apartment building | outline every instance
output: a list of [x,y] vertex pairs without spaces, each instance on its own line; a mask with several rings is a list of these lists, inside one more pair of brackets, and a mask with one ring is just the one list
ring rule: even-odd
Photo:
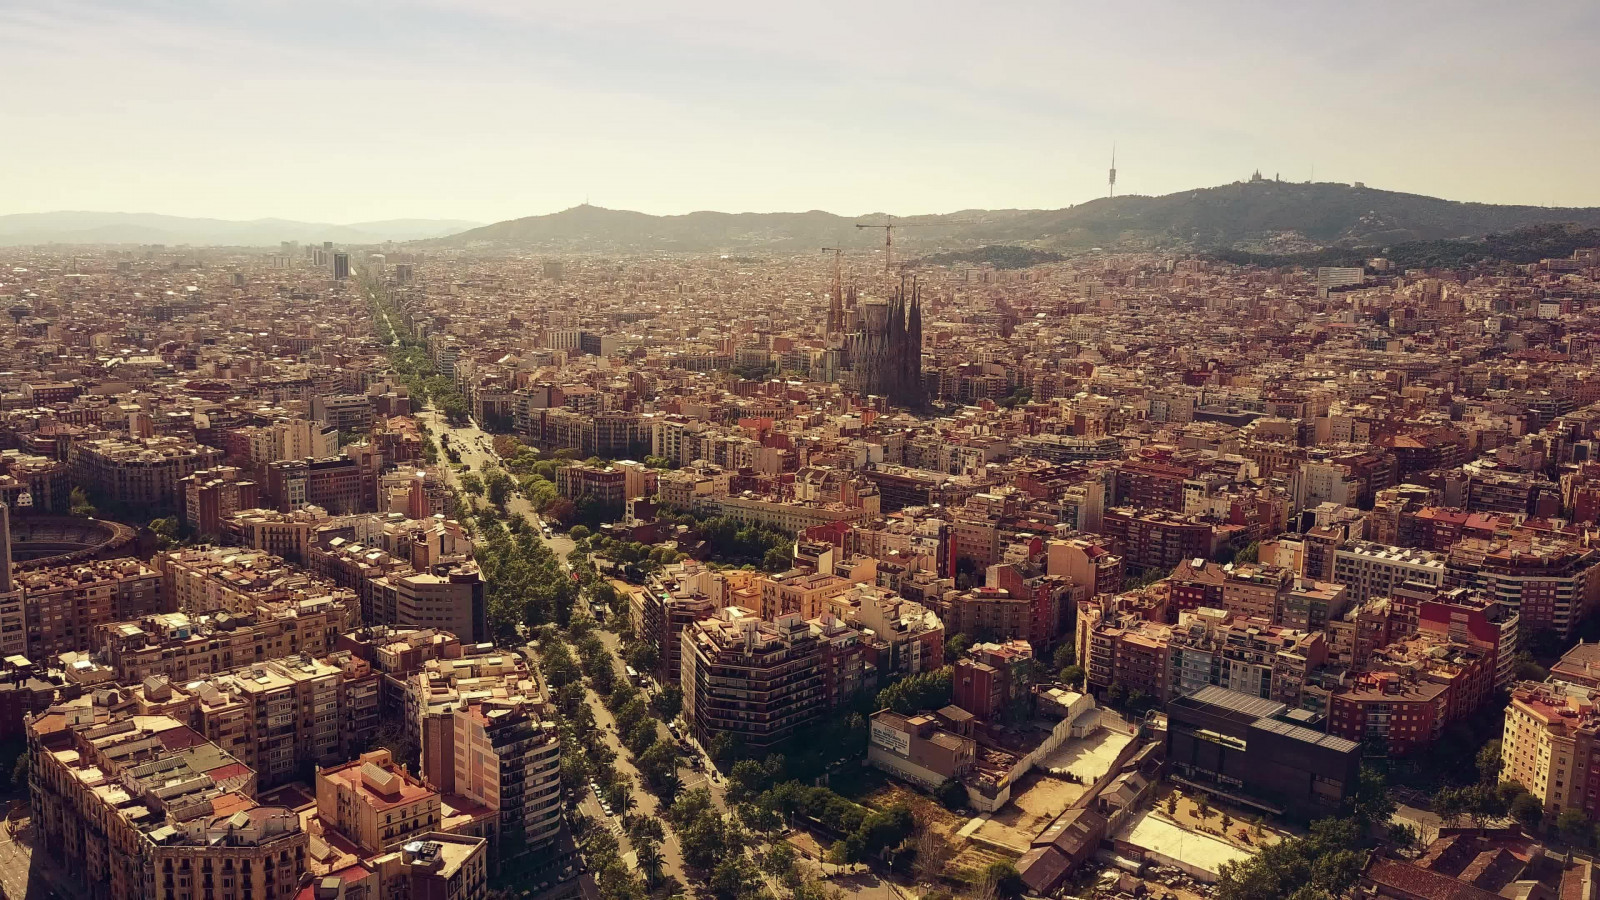
[[1501,740],[1502,780],[1515,780],[1542,802],[1546,816],[1553,818],[1566,810],[1579,810],[1592,820],[1600,815],[1600,717],[1589,686],[1553,680],[1545,683],[1523,682],[1515,686],[1505,713],[1505,724]]
[[785,572],[758,577],[757,583],[760,593],[760,611],[762,619],[771,620],[785,614],[795,613],[806,619],[813,619],[833,610],[831,602],[851,589],[851,581],[829,573],[814,573],[799,569],[792,569]]
[[264,551],[206,546],[168,551],[156,555],[152,561],[160,574],[163,594],[169,606],[192,616],[220,612],[250,614],[263,604],[330,598],[350,616],[344,627],[353,627],[360,603],[354,592],[289,565],[281,558]]
[[826,703],[822,669],[824,646],[799,614],[785,614],[769,622],[757,619],[747,611],[732,606],[682,629],[681,682],[684,695],[683,716],[699,739],[707,746],[716,735],[730,733],[751,748],[767,747],[786,738],[821,715]]
[[264,662],[208,678],[197,688],[200,730],[211,740],[241,759],[255,771],[262,787],[275,786],[295,779],[308,780],[314,767],[341,763],[340,708],[342,670],[329,662],[307,656]]
[[1447,727],[1479,710],[1492,696],[1495,671],[1492,657],[1476,648],[1433,635],[1421,634],[1395,642],[1377,652],[1369,663],[1371,668],[1331,694],[1328,701],[1327,731],[1354,741],[1380,744],[1393,756],[1403,756],[1426,747],[1440,738]]
[[373,511],[376,501],[375,473],[362,466],[357,459],[345,456],[329,456],[317,458],[284,459],[269,464],[266,469],[266,501],[283,513],[314,505],[336,515]]
[[1211,686],[1276,701],[1294,707],[1299,707],[1308,676],[1327,662],[1328,648],[1324,634],[1273,625],[1266,619],[1237,616],[1228,610],[1203,608],[1179,614],[1179,623],[1171,629],[1168,640],[1166,696],[1177,697]]
[[1332,579],[1348,589],[1350,603],[1360,605],[1371,599],[1388,597],[1400,586],[1412,582],[1437,588],[1443,585],[1445,577],[1445,559],[1442,555],[1420,550],[1399,548],[1365,541],[1353,541],[1334,550],[1332,558]]
[[21,588],[27,656],[42,660],[64,652],[90,649],[98,627],[162,611],[172,605],[172,597],[163,590],[162,575],[131,558],[89,561],[77,564],[21,573],[15,583]]
[[1466,538],[1456,544],[1445,561],[1445,584],[1472,588],[1495,597],[1517,611],[1527,634],[1548,630],[1569,641],[1580,623],[1600,604],[1600,571],[1595,568],[1600,559],[1600,550],[1580,546],[1575,542],[1529,535],[1497,540]]
[[627,489],[627,472],[611,466],[592,466],[581,463],[572,463],[556,469],[556,488],[559,495],[576,501],[585,500],[607,510],[620,511],[629,497]]
[[1145,620],[1136,613],[1119,611],[1110,605],[1090,602],[1079,606],[1076,648],[1079,663],[1085,670],[1088,687],[1106,690],[1118,685],[1130,694],[1137,691],[1148,697],[1164,700],[1168,697],[1171,680],[1168,655],[1171,633],[1170,626]]
[[178,508],[183,490],[182,479],[220,464],[225,456],[221,450],[170,436],[128,440],[110,439],[76,442],[71,445],[68,460],[74,480],[107,501],[136,507],[153,515],[174,511]]
[[881,678],[918,674],[940,668],[944,665],[945,627],[935,612],[920,604],[866,585],[855,585],[851,591],[835,602],[835,608],[841,610],[845,621],[861,629],[868,652],[868,658]]
[[223,466],[196,473],[181,479],[182,490],[180,516],[189,534],[204,540],[216,539],[223,534],[223,521],[242,510],[256,508],[261,504],[259,486],[236,467]]
[[50,855],[88,885],[88,897],[101,900],[284,900],[295,895],[307,866],[308,837],[293,809],[257,805],[255,775],[249,766],[169,715],[136,715],[116,690],[82,698],[54,707],[29,722],[29,791],[37,837],[36,850]]
[[312,419],[333,427],[338,431],[351,432],[364,431],[372,426],[375,416],[375,409],[371,398],[364,394],[314,396],[311,402],[310,411]]
[[1210,558],[1216,550],[1217,534],[1212,524],[1204,520],[1161,511],[1143,512],[1131,507],[1113,507],[1105,510],[1102,533],[1112,542],[1112,550],[1122,557],[1127,567],[1141,573],[1153,570],[1168,574],[1183,561],[1199,558]]
[[939,616],[950,634],[981,634],[997,640],[1028,639],[1033,635],[1034,602],[1032,597],[1013,593],[1003,588],[983,586],[954,595],[945,602]]
[[490,641],[484,583],[475,563],[468,562],[459,565],[435,567],[434,571],[410,574],[387,576],[395,590],[395,624],[448,631],[471,643]]
[[180,612],[149,614],[134,620],[108,623],[95,629],[94,649],[104,654],[119,683],[134,684],[156,674],[180,682],[226,672],[241,666],[307,653],[320,657],[331,651],[340,631],[350,620],[350,612],[332,598],[325,597],[312,600],[265,603],[248,613],[222,613],[192,617]]
[[743,524],[763,525],[792,535],[811,527],[842,522],[849,523],[859,521],[867,515],[867,510],[833,504],[788,502],[749,495],[731,496],[696,496],[691,506],[694,511],[713,516],[725,516]]
[[386,748],[364,753],[349,763],[318,769],[314,780],[318,815],[324,826],[334,828],[367,853],[376,854],[391,850],[438,829],[442,821],[440,795],[396,763]]
[[1451,588],[1439,592],[1418,604],[1416,631],[1474,647],[1486,654],[1494,671],[1494,687],[1498,690],[1508,688],[1515,669],[1515,657],[1521,634],[1520,614],[1509,604],[1497,597],[1465,588]]
[[535,704],[525,697],[475,700],[452,711],[452,753],[440,763],[453,768],[453,791],[496,812],[488,828],[489,856],[491,868],[528,852],[553,846],[562,831],[561,755],[559,733],[554,722],[540,718]]

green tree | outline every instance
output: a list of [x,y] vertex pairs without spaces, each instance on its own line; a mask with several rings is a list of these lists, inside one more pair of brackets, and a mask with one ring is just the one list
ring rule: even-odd
[[96,515],[96,508],[90,500],[87,491],[81,486],[74,486],[70,493],[70,510],[72,515],[90,517]]
[[968,800],[968,796],[965,786],[959,779],[949,778],[940,784],[934,795],[936,800],[947,809],[954,811],[966,807]]
[[485,495],[485,486],[481,477],[476,474],[468,473],[460,475],[459,480],[461,489],[470,496],[479,497]]
[[944,658],[952,663],[966,654],[974,642],[971,636],[964,633],[958,633],[950,637],[945,641],[944,650]]
[[1569,808],[1559,814],[1555,823],[1556,830],[1566,842],[1573,845],[1586,847],[1592,842],[1593,834],[1593,827],[1589,819],[1581,810]]
[[676,686],[670,685],[663,688],[653,699],[653,706],[660,717],[669,721],[677,717],[681,711],[683,696],[682,689]]
[[736,734],[724,731],[716,734],[707,748],[714,762],[721,768],[730,767],[742,752],[742,742]]
[[981,882],[987,891],[991,887],[996,896],[1010,900],[1020,897],[1026,890],[1026,885],[1013,863],[1002,860],[991,863],[984,871]]
[[723,855],[721,859],[715,866],[707,883],[711,895],[719,900],[745,900],[754,892],[757,881],[757,874],[751,861],[741,853],[729,853]]
[[1412,825],[1404,823],[1391,823],[1388,829],[1387,836],[1390,843],[1402,852],[1408,852],[1415,849],[1419,845],[1420,841],[1417,831]]
[[1074,645],[1064,642],[1055,649],[1053,656],[1054,669],[1060,670],[1076,664],[1076,655]]
[[793,847],[786,841],[777,841],[763,854],[761,866],[764,871],[776,878],[783,880],[793,873],[797,860],[797,855]]
[[165,517],[151,520],[148,527],[157,539],[158,549],[166,549],[176,543],[179,537],[179,523],[177,517]]
[[1510,816],[1530,834],[1536,831],[1544,819],[1544,811],[1542,803],[1539,799],[1530,793],[1521,793],[1510,803],[1509,812]]
[[30,755],[25,749],[17,758],[10,773],[10,783],[13,789],[19,789],[26,785],[29,777],[30,769]]
[[1499,779],[1499,775],[1503,766],[1502,753],[1502,741],[1497,738],[1491,740],[1480,748],[1476,756],[1476,765],[1479,775],[1480,782],[1487,784],[1495,784]]
[[1430,801],[1430,809],[1434,814],[1438,815],[1447,826],[1455,826],[1467,812],[1467,801],[1462,789],[1446,787],[1441,789],[1434,794]]
[[665,864],[665,858],[661,852],[659,840],[647,840],[635,842],[636,862],[640,870],[644,875],[648,886],[653,887],[660,883],[664,872]]

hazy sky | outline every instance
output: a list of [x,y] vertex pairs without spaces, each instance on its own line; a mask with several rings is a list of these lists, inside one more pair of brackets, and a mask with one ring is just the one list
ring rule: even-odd
[[700,0],[497,0],[258,2],[223,0],[4,0],[0,8],[0,213],[86,208],[239,218],[270,216],[340,222],[411,216],[494,220],[558,210],[582,202],[668,214],[700,209],[938,212],[971,207],[1058,207],[1103,195],[1110,148],[1117,143],[1120,193],[1163,193],[1246,178],[1253,168],[1295,180],[1349,181],[1458,199],[1548,205],[1600,205],[1600,2],[1559,2],[1127,2],[943,2]]

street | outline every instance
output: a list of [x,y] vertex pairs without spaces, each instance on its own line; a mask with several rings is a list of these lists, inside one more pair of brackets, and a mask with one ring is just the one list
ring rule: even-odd
[[[431,405],[420,412],[419,417],[435,435],[448,435],[450,448],[459,454],[461,461],[469,466],[472,472],[481,473],[486,462],[501,465],[501,460],[492,448],[493,436],[482,430],[472,423],[462,426],[451,426],[439,411]],[[507,501],[508,512],[520,515],[533,524],[540,538],[555,554],[564,566],[568,555],[574,548],[574,543],[562,533],[546,538],[542,531],[542,520],[530,502],[517,491]],[[446,457],[441,443],[441,464],[452,487],[460,490],[460,475]]]
[[[598,695],[585,685],[585,695],[604,740],[616,755],[616,769],[630,781],[635,814],[663,818],[658,799],[646,789],[642,777],[633,764],[617,731],[615,719]],[[492,446],[492,437],[474,424],[451,426],[431,404],[419,415],[435,435],[448,435],[450,446],[474,472],[481,473],[485,464],[499,465],[501,461]],[[567,556],[576,546],[565,534],[544,535],[540,517],[526,498],[517,492],[507,500],[508,510],[523,517],[531,523],[542,541],[555,553],[563,568],[567,567]],[[679,774],[685,790],[706,787],[717,809],[726,813],[725,784],[711,780],[703,773],[711,771],[710,760],[702,758],[702,771],[680,765]],[[584,813],[605,824],[616,833],[625,857],[632,859],[631,845],[621,828],[621,809],[616,817],[607,817],[588,788],[579,806]],[[661,848],[665,874],[689,885],[677,836],[669,829]],[[597,633],[608,653],[619,683],[627,681],[625,664],[621,657],[621,639],[614,633],[599,628]],[[459,490],[460,474],[447,461],[443,467],[452,486]],[[664,740],[674,740],[663,724],[657,731]]]
[[36,853],[29,843],[33,830],[30,825],[21,828],[13,835],[0,832],[0,885],[7,900],[50,900],[87,896],[87,892],[70,877],[42,850]]

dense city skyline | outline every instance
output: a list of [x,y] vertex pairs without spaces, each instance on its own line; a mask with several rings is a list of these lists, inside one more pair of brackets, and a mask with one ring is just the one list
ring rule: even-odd
[[1591,172],[1600,136],[1600,6],[1590,2],[1091,3],[1068,0],[561,4],[539,0],[297,0],[268,4],[135,0],[9,0],[0,13],[0,360],[0,900],[1384,900],[1600,898],[1600,181]]
[[931,212],[970,208],[1055,208],[1103,196],[1111,146],[1118,146],[1119,193],[1160,194],[1225,182],[1255,168],[1296,181],[1314,177],[1471,201],[1544,205],[1600,205],[1588,151],[1600,137],[1595,117],[1572,114],[1600,103],[1600,79],[1588,65],[1600,13],[1587,3],[1545,5],[1538,30],[1522,27],[1514,8],[1376,4],[1305,9],[1167,5],[1135,18],[1098,5],[989,8],[979,29],[958,6],[822,5],[787,14],[727,3],[676,4],[668,14],[639,3],[601,10],[498,3],[191,8],[159,3],[29,2],[0,11],[0,77],[25,85],[0,116],[10,141],[3,213],[90,209],[247,219],[277,217],[337,222],[419,216],[491,221],[555,211],[584,202],[661,214],[703,209]]

